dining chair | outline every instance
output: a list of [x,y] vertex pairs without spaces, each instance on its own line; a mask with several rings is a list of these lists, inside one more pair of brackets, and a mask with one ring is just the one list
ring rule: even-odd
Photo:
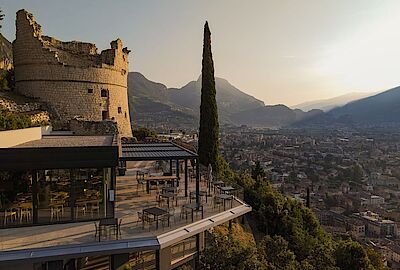
[[86,206],[84,205],[77,205],[75,209],[76,209],[75,214],[75,215],[76,220],[79,216],[79,213],[81,213],[83,217],[86,215]]
[[180,214],[180,218],[181,220],[185,218],[186,220],[189,211],[187,211],[189,210],[185,208],[185,205],[182,205],[181,208]]
[[145,221],[144,219],[143,212],[139,211],[137,213],[138,219],[137,217],[136,227],[140,221],[142,224],[142,229],[143,227],[143,222]]
[[96,213],[98,216],[100,213],[100,206],[99,202],[95,203],[92,203],[89,205],[91,214],[92,219],[93,218],[93,214]]
[[99,227],[97,223],[95,222],[94,221],[95,229],[95,238],[96,240],[98,233],[99,235]]
[[136,174],[137,186],[137,191],[139,194],[139,187],[141,184],[142,188],[143,193],[144,191],[145,183],[144,178],[144,174],[139,172],[138,170]]
[[151,229],[151,227],[155,221],[156,220],[152,218],[147,214],[145,212],[143,219],[144,217],[145,223],[146,224],[148,224],[149,232]]
[[223,203],[222,199],[219,198],[215,196],[213,202],[214,204],[214,208],[218,207],[218,211],[220,211],[220,209]]
[[169,215],[168,213],[162,216],[161,217],[161,222],[163,229],[165,226],[166,223],[168,226]]
[[175,207],[171,206],[168,211],[168,214],[170,218],[170,222],[171,220],[172,217],[173,219],[175,224],[176,220],[175,211]]
[[117,239],[118,237],[118,233],[120,237],[121,235],[121,230],[122,218],[119,218],[119,220],[117,226]]
[[4,211],[4,225],[7,225],[7,220],[9,217],[10,221],[11,222],[16,221],[17,219],[17,211],[14,209],[9,209]]
[[50,218],[52,222],[54,218],[58,221],[62,215],[63,209],[62,211],[62,207],[57,205],[58,206],[52,206],[50,209]]
[[30,208],[21,208],[20,211],[20,223],[22,223],[25,219],[27,223],[28,222],[31,220],[31,213],[32,209]]

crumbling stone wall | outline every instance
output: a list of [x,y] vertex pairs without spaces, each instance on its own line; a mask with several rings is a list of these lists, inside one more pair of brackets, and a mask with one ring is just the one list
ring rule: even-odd
[[27,102],[23,104],[18,104],[12,100],[2,97],[0,97],[0,108],[2,108],[13,113],[20,114],[22,113],[28,116],[31,120],[33,124],[50,123],[50,116],[47,110],[45,105],[37,102]]
[[38,98],[55,109],[62,119],[68,122],[72,119],[78,118],[87,121],[96,121],[111,120],[116,122],[120,136],[125,137],[132,137],[129,112],[127,92],[128,58],[129,50],[123,47],[120,39],[111,42],[111,48],[98,53],[94,44],[75,41],[67,42],[60,41],[54,38],[42,35],[41,27],[35,20],[33,15],[24,10],[19,10],[17,14],[16,23],[16,39],[13,43],[13,59],[15,71],[15,91],[26,96]]
[[50,122],[50,117],[48,112],[46,111],[39,111],[41,112],[36,112],[29,114],[30,119],[33,124],[40,124],[45,123],[49,124]]
[[0,107],[4,108],[9,111],[16,113],[23,113],[27,112],[43,110],[43,107],[41,103],[33,102],[21,104],[17,104],[17,103],[11,100],[4,98],[0,97]]
[[73,134],[80,135],[118,135],[118,128],[114,121],[100,121],[102,122],[94,121],[83,121],[79,119],[72,119],[69,123],[69,129],[75,133]]

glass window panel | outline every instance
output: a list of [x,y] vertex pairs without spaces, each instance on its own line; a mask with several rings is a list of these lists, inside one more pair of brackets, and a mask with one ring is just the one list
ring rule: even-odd
[[172,260],[177,260],[191,254],[195,253],[197,251],[196,246],[196,235],[192,237],[188,238],[181,241],[171,247],[171,254]]
[[16,171],[0,170],[0,227],[11,227],[34,223],[35,224],[44,224],[66,222],[78,220],[84,220],[97,219],[113,215],[112,203],[107,200],[109,190],[113,188],[111,168],[91,168],[87,169],[58,169],[31,171]]
[[154,251],[142,251],[144,252],[139,252],[131,253],[129,257],[129,261],[125,266],[130,269],[135,270],[152,270],[156,269],[156,252]]
[[104,179],[105,171],[102,167],[98,169],[80,169],[76,170],[76,174],[74,186],[74,206],[75,220],[96,219],[106,216],[106,204],[105,195],[107,191],[105,188],[105,183]]
[[18,226],[19,225],[32,223],[32,197],[31,193],[32,189],[32,173],[25,171],[0,171],[0,227]]
[[37,189],[38,191],[36,195],[38,204],[37,207],[37,223],[54,223],[72,220],[72,216],[70,204],[71,196],[71,173],[69,169],[53,169],[51,170],[40,170],[37,174]]

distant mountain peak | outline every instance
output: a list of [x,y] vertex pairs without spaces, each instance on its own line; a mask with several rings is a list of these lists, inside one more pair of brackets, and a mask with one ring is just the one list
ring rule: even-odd
[[328,112],[310,119],[300,125],[312,125],[327,126],[331,125],[360,126],[371,126],[400,125],[400,86],[399,86],[380,93],[351,102],[343,106],[335,108]]
[[[201,86],[201,74],[196,81],[191,81],[181,88],[166,88],[165,84],[150,81],[142,74],[138,72],[130,72],[128,78],[129,95],[132,100],[136,98],[136,106],[140,106],[138,99],[149,104],[150,101],[158,102],[167,105],[173,110],[177,110],[189,112],[193,115],[198,116],[200,104]],[[257,99],[252,96],[245,93],[231,84],[225,79],[217,77],[216,79],[217,101],[219,112],[220,121],[230,123],[232,122],[230,118],[232,114],[239,112],[239,111],[262,107],[264,106],[264,102]]]
[[304,111],[308,111],[314,109],[319,109],[324,111],[328,111],[334,108],[339,107],[351,102],[376,94],[377,93],[369,92],[351,92],[353,93],[349,93],[331,98],[326,99],[322,99],[305,102],[291,107],[300,109]]

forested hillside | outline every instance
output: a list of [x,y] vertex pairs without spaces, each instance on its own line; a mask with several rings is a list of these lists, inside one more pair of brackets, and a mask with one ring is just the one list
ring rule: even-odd
[[[209,241],[209,245],[201,259],[201,266],[205,269],[234,269],[299,270],[376,270],[387,269],[384,265],[381,255],[375,252],[372,248],[366,247],[350,239],[333,239],[320,225],[314,213],[298,201],[285,196],[273,188],[263,176],[263,171],[258,168],[253,168],[252,176],[246,174],[236,175],[231,179],[245,188],[245,201],[253,207],[253,211],[247,218],[260,239],[256,242],[248,240],[248,235],[242,230],[235,227],[228,233],[223,232],[227,230],[215,230]],[[233,175],[226,166],[227,171],[221,173],[227,175]]]

